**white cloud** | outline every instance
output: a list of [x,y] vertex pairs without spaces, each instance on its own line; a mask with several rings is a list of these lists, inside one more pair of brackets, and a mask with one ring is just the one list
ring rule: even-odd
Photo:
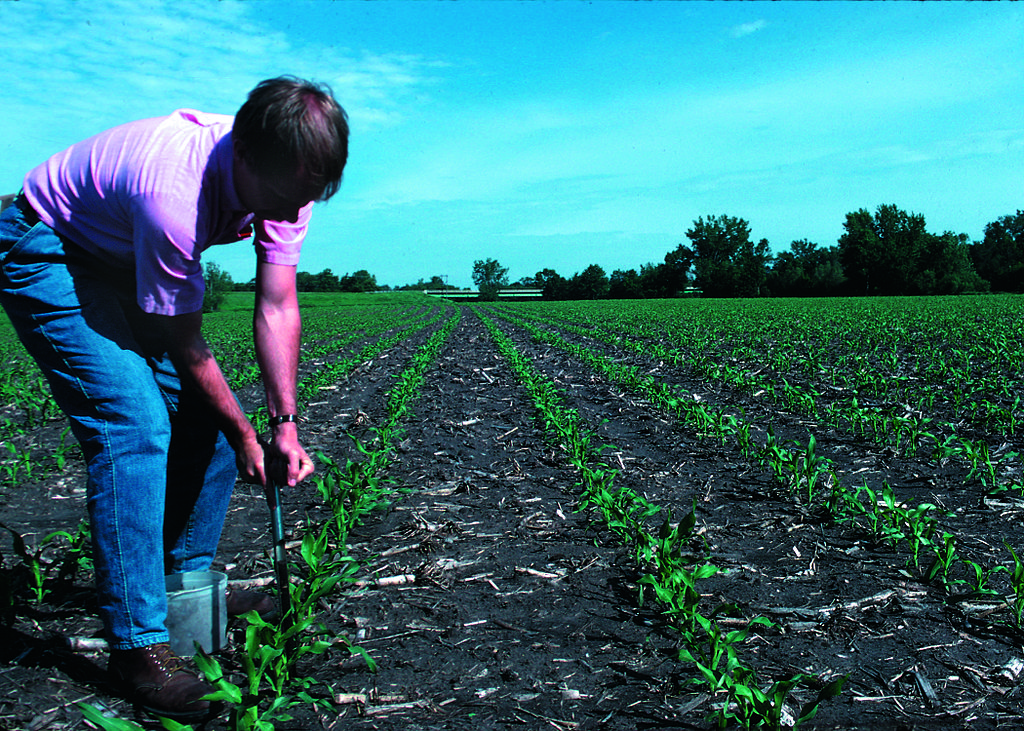
[[734,38],[741,38],[755,33],[764,29],[768,25],[767,21],[762,19],[733,26],[730,30],[730,35]]

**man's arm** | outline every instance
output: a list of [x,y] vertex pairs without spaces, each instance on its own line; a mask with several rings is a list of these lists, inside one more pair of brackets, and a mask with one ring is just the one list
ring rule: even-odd
[[[253,327],[255,348],[265,387],[268,412],[271,417],[297,413],[296,385],[301,337],[301,319],[298,307],[296,287],[296,267],[259,262],[257,266],[256,287],[256,298]],[[268,457],[276,477],[293,486],[310,475],[314,469],[312,462],[298,441],[297,424],[289,421],[273,427],[273,439],[268,446]]]
[[171,316],[147,315],[154,327],[163,333],[169,354],[181,379],[198,390],[212,409],[221,429],[236,453],[236,462],[242,478],[249,482],[265,483],[264,453],[255,431],[239,405],[216,360],[201,333],[202,314],[198,312]]

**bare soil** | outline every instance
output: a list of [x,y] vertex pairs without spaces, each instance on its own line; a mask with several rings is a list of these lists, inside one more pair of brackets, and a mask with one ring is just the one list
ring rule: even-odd
[[[577,476],[535,421],[534,409],[472,312],[468,310],[424,384],[389,476],[396,490],[390,508],[371,516],[351,539],[366,585],[346,589],[324,604],[321,621],[371,653],[379,668],[373,675],[359,659],[337,650],[311,660],[302,671],[328,685],[337,702],[329,714],[301,705],[279,729],[704,729],[715,699],[701,694],[692,667],[678,660],[679,638],[651,603],[638,602],[637,569],[629,553],[578,508]],[[808,729],[1018,729],[1024,726],[1024,699],[1020,690],[1022,641],[998,599],[956,598],[922,582],[905,554],[803,507],[735,449],[675,424],[637,396],[621,391],[568,355],[534,343],[510,326],[503,326],[593,427],[619,482],[681,517],[696,505],[700,537],[694,554],[723,570],[703,585],[705,606],[737,605],[722,626],[742,627],[756,615],[771,618],[775,627],[753,632],[740,653],[764,683],[806,672],[820,683],[848,675],[841,697],[824,703]],[[21,593],[13,615],[4,619],[0,663],[0,729],[84,729],[74,702],[102,703],[123,717],[143,720],[105,684],[103,652],[73,652],[66,639],[98,633],[87,576],[59,587],[39,606],[25,601],[17,559],[4,535],[2,579]],[[749,417],[788,438],[815,433],[823,452],[859,483],[889,481],[909,503],[930,502],[947,511],[942,526],[959,537],[958,550],[983,566],[1007,562],[1002,540],[1019,536],[1022,502],[1011,497],[989,498],[965,469],[898,457],[850,434],[838,433],[662,364],[617,354],[711,402],[741,405]],[[342,460],[356,455],[351,438],[369,439],[383,417],[383,397],[422,335],[365,364],[308,407],[302,425],[306,446]],[[2,493],[0,521],[35,541],[54,530],[72,530],[84,515],[82,464],[72,462],[65,471]],[[259,488],[240,484],[233,499],[216,566],[235,580],[269,579],[271,540],[266,506]],[[286,492],[286,523],[294,532],[324,517],[312,484]],[[241,622],[221,662],[236,669]],[[793,692],[793,709],[817,692],[813,681]],[[205,724],[207,729],[226,729],[223,719]],[[412,576],[386,586],[373,581]]]

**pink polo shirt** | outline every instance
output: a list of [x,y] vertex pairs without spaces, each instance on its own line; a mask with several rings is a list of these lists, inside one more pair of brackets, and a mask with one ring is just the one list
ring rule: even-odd
[[29,172],[24,181],[24,193],[42,221],[113,268],[134,271],[138,304],[145,312],[168,315],[201,311],[204,288],[201,253],[211,245],[233,243],[253,236],[258,260],[274,264],[296,266],[311,215],[312,203],[303,208],[296,223],[258,219],[243,209],[234,187],[231,130],[233,117],[182,109],[167,116],[123,124],[68,148]]

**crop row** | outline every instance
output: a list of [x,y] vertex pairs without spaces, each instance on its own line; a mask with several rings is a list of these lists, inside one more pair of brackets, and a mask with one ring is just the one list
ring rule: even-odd
[[[414,353],[386,397],[387,416],[371,444],[357,444],[362,459],[341,462],[325,454],[317,455],[322,467],[314,479],[329,517],[321,523],[306,525],[301,536],[299,573],[288,586],[290,611],[277,622],[263,621],[254,611],[246,616],[245,642],[240,654],[241,674],[227,674],[217,659],[200,653],[195,660],[216,691],[212,698],[229,706],[228,728],[234,731],[272,731],[276,723],[288,721],[297,706],[308,705],[326,710],[332,708],[332,696],[316,679],[297,674],[299,661],[339,647],[363,658],[372,670],[375,661],[361,648],[326,628],[317,618],[322,602],[357,581],[360,567],[348,552],[348,534],[365,516],[392,498],[385,474],[425,374],[429,370],[460,318],[457,309],[433,310],[430,320],[408,325],[367,345],[355,355],[335,361],[336,367],[307,378],[311,389],[347,375],[353,366],[405,340],[425,326],[441,323]],[[105,717],[96,707],[86,704],[79,705],[86,718],[107,731],[134,731],[144,728],[131,721]],[[162,722],[166,729],[184,731],[190,727],[166,719]]]
[[[617,349],[624,349],[696,374],[703,381],[717,382],[778,406],[794,414],[810,417],[823,425],[848,431],[905,456],[925,455],[937,464],[953,458],[970,466],[969,477],[978,477],[990,490],[1021,489],[1020,456],[1005,438],[1019,419],[1019,395],[1008,409],[996,405],[1000,398],[987,399],[977,395],[971,414],[979,413],[978,403],[984,404],[985,426],[995,420],[995,438],[976,429],[965,429],[962,421],[948,411],[936,411],[921,397],[912,405],[903,399],[908,393],[889,393],[882,399],[849,386],[842,387],[793,377],[793,371],[810,370],[820,374],[832,374],[837,369],[820,362],[811,369],[801,369],[798,362],[789,363],[789,370],[764,365],[771,363],[770,353],[752,353],[748,344],[733,350],[707,340],[694,344],[692,336],[686,348],[678,346],[670,333],[654,339],[649,335],[654,328],[649,320],[643,332],[617,328],[591,313],[591,319],[559,318],[557,314],[534,312],[533,319],[572,334],[598,340]],[[895,380],[881,375],[871,380],[889,382]],[[1008,377],[999,377],[1001,382],[1021,383]],[[678,329],[678,325],[668,323],[667,330]],[[521,320],[523,310],[515,309]],[[1005,332],[999,342],[1008,340]]]
[[542,375],[490,318],[478,310],[479,315],[501,354],[531,396],[540,422],[579,473],[582,492],[579,509],[589,509],[599,514],[605,526],[630,550],[641,572],[639,601],[648,595],[661,605],[663,613],[680,635],[679,659],[696,667],[701,684],[718,700],[711,717],[721,729],[735,723],[744,728],[797,726],[813,718],[822,702],[839,694],[845,678],[813,683],[822,686],[820,691],[794,715],[786,706],[792,689],[811,680],[801,673],[763,686],[754,668],[744,662],[739,651],[752,629],[773,624],[762,616],[752,619],[741,629],[725,630],[716,619],[723,607],[709,611],[702,605],[701,582],[718,573],[718,568],[709,563],[691,564],[687,559],[696,521],[695,508],[681,520],[673,523],[671,511],[653,504],[630,488],[614,486],[617,471],[600,458],[609,445],[594,446],[594,431],[574,408],[568,407],[556,384]]
[[[988,598],[991,602],[976,607],[976,619],[996,617],[1009,637],[1021,632],[1024,609],[1024,566],[1014,545],[1018,536],[1008,533],[1002,541],[1005,559],[997,564],[963,553],[964,538],[944,522],[953,515],[940,504],[925,502],[914,504],[899,496],[899,490],[883,480],[880,486],[854,483],[855,471],[819,455],[813,428],[805,445],[791,440],[780,444],[772,435],[778,412],[763,426],[750,421],[741,406],[717,409],[678,386],[651,375],[650,364],[624,365],[621,351],[614,348],[607,355],[599,351],[607,344],[680,365],[680,361],[668,357],[655,339],[610,333],[599,325],[584,326],[569,324],[556,316],[528,317],[517,307],[497,308],[499,316],[543,345],[556,347],[707,439],[732,443],[749,461],[771,471],[780,485],[785,486],[803,502],[806,511],[824,511],[836,525],[847,525],[853,536],[864,536],[873,544],[905,549],[906,568],[924,584],[940,589],[950,604],[963,604],[964,613],[971,613],[970,603]],[[967,463],[967,480],[976,477],[992,491],[1020,490],[1018,453],[1003,449],[999,459],[993,460],[985,441],[958,437],[955,432],[940,443],[929,435],[918,435],[921,446],[930,436],[935,464],[957,457]],[[898,442],[899,433],[886,432]],[[824,418],[820,423],[836,425]]]
[[891,409],[902,404],[903,410],[943,409],[949,412],[948,421],[971,420],[981,426],[1015,434],[1024,413],[1019,399],[1024,383],[1024,325],[1020,320],[1021,299],[1016,297],[984,297],[976,298],[917,298],[874,300],[805,300],[765,303],[757,301],[723,302],[710,307],[700,301],[648,304],[569,303],[543,307],[530,303],[515,306],[518,311],[620,334],[636,334],[684,357],[696,370],[710,374],[740,370],[759,372],[779,383],[783,379],[811,384],[822,395],[846,393]]

